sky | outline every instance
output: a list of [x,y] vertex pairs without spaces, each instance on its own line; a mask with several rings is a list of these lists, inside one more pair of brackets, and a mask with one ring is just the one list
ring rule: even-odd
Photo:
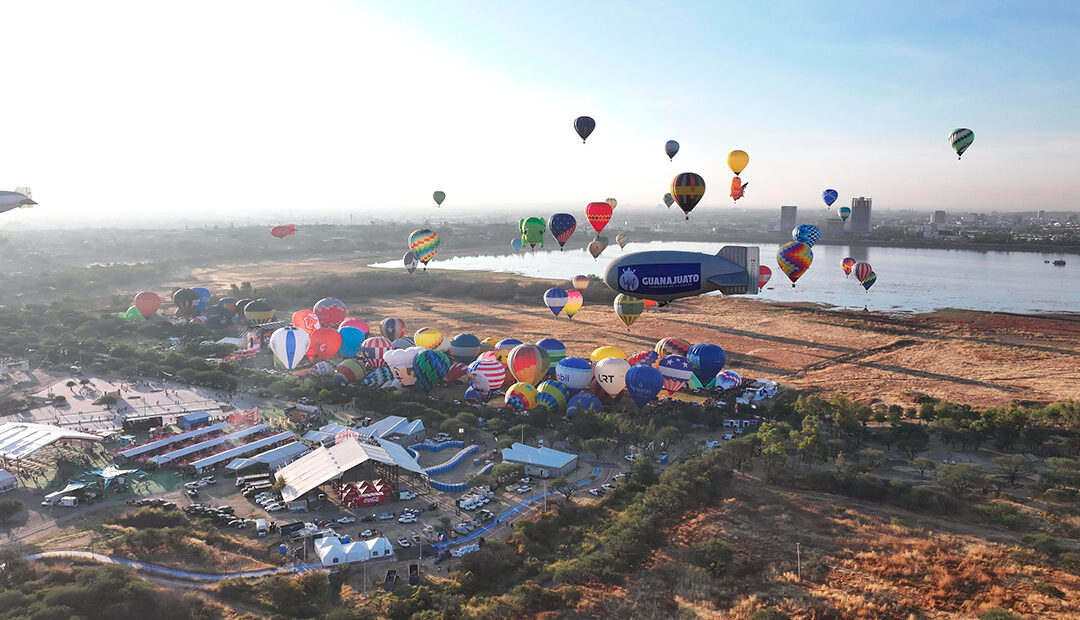
[[[0,22],[5,23],[0,68],[8,93],[0,99],[0,189],[31,186],[39,207],[0,214],[0,224],[174,219],[289,218],[299,222],[324,213],[418,218],[520,208],[524,217],[616,196],[624,208],[655,207],[678,172],[693,171],[706,178],[707,191],[697,210],[730,208],[727,152],[741,148],[751,156],[741,180],[750,183],[739,207],[774,209],[783,203],[819,207],[822,189],[836,188],[844,205],[854,196],[872,196],[875,209],[948,209],[956,212],[1078,208],[1080,153],[1080,2],[562,2],[356,2],[344,1],[32,2],[0,0]],[[975,143],[959,162],[945,138],[957,126],[975,130]],[[579,114],[596,118],[596,132],[583,145],[571,126]],[[662,151],[670,138],[683,145],[672,163]],[[434,189],[448,194],[440,210],[430,199]]]

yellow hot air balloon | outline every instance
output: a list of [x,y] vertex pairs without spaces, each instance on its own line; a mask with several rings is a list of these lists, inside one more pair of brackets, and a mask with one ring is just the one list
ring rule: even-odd
[[494,350],[496,345],[502,338],[491,336],[493,337],[488,337],[481,340],[481,351],[483,352],[490,351]]
[[416,346],[420,346],[429,349],[436,349],[441,343],[443,339],[441,332],[437,328],[426,327],[417,331],[414,335],[414,342]]
[[592,352],[590,358],[594,363],[610,357],[617,357],[621,359],[625,359],[626,355],[622,350],[614,346],[607,345],[599,347]]
[[609,197],[604,201],[608,204],[614,209],[617,205],[617,201],[614,197]]
[[727,163],[729,167],[734,173],[735,175],[739,175],[745,168],[748,164],[749,160],[749,156],[745,151],[739,150],[734,150],[727,155]]

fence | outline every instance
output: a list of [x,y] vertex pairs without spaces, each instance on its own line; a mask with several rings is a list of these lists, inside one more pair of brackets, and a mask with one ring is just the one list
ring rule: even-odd
[[425,469],[424,473],[429,476],[436,475],[447,472],[457,466],[470,455],[476,453],[479,449],[477,445],[472,445],[459,451],[455,456],[441,464]]

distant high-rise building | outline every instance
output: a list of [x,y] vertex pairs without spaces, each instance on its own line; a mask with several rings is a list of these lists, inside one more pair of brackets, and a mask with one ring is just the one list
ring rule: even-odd
[[781,206],[780,223],[780,234],[787,237],[797,224],[797,206]]
[[842,236],[844,232],[844,221],[838,218],[830,218],[826,222],[823,238],[829,241],[832,241]]
[[864,197],[852,198],[851,207],[852,211],[850,219],[851,222],[850,231],[854,233],[871,233],[871,215],[872,199]]
[[1045,220],[1046,218],[1046,211],[1044,210],[1038,210],[1037,214],[1037,218],[1040,220]]
[[946,211],[942,210],[938,210],[933,212],[930,222],[933,224],[942,225],[946,223]]

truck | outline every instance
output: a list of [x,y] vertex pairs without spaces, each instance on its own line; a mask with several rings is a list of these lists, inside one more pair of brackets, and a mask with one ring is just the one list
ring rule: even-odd
[[61,498],[60,497],[59,506],[73,507],[78,505],[79,501],[78,497],[74,496],[65,496]]
[[236,479],[236,487],[242,487],[247,484],[264,481],[273,483],[272,482],[270,473],[262,473],[260,474],[254,474],[242,476],[238,476]]
[[419,568],[417,563],[410,563],[409,568],[409,585],[417,585],[420,581]]
[[62,491],[58,491],[46,495],[41,503],[41,506],[48,507],[57,504],[60,500],[63,495]]
[[268,532],[267,524],[267,520],[263,518],[258,518],[260,519],[256,519],[256,531],[258,537],[265,537]]
[[411,492],[407,490],[399,491],[399,500],[405,501],[413,499],[417,496]]

